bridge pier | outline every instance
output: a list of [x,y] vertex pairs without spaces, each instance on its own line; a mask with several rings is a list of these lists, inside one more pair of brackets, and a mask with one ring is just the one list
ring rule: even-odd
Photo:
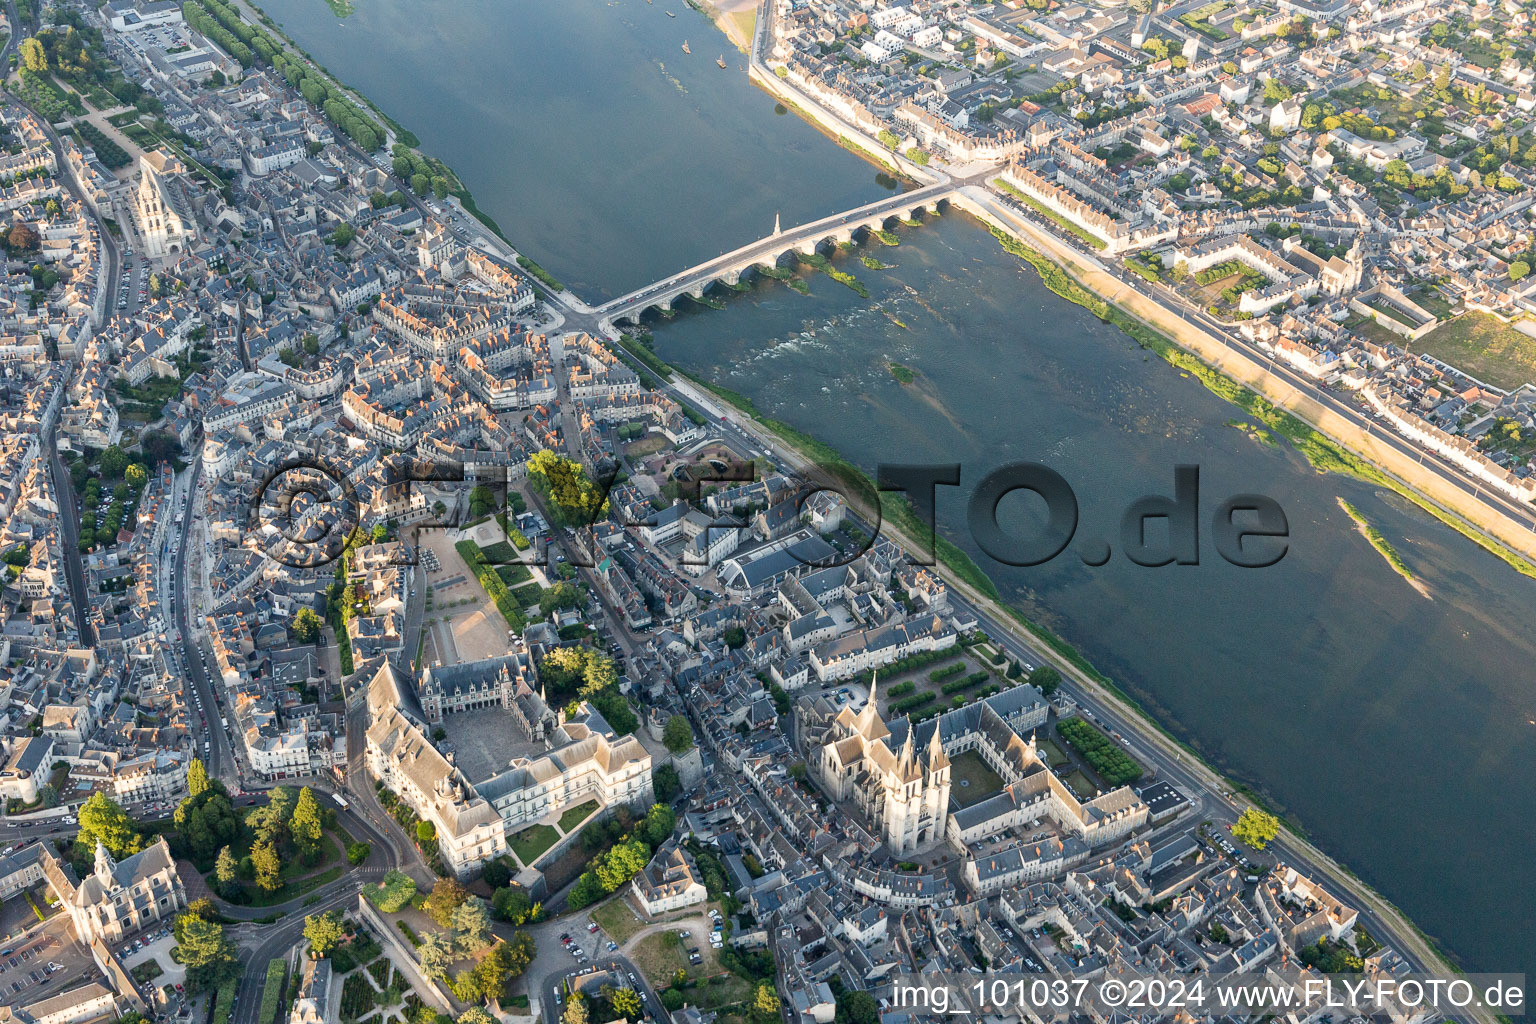
[[735,268],[722,274],[720,280],[728,286],[736,286],[739,282],[745,268]]

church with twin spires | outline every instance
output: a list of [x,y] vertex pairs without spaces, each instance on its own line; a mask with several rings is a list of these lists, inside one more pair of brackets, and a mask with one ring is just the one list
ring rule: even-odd
[[876,684],[872,679],[868,702],[856,716],[850,706],[844,707],[833,722],[834,737],[821,748],[819,769],[822,784],[834,799],[842,801],[853,798],[883,836],[892,853],[899,854],[946,839],[950,799],[950,760],[944,749],[938,728],[933,729],[928,742],[920,751],[915,747],[912,728],[904,729],[905,739],[895,749],[891,746],[891,732],[877,711]]

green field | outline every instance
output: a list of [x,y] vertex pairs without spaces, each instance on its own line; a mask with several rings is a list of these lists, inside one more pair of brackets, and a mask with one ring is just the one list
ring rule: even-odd
[[643,925],[630,908],[624,898],[624,890],[621,890],[616,896],[590,914],[592,918],[612,940],[622,944],[639,931]]
[[559,835],[551,825],[538,824],[523,830],[512,837],[510,843],[513,852],[525,866],[529,866],[558,841]]
[[590,800],[566,810],[559,819],[559,828],[561,832],[568,833],[580,824],[601,805],[595,800]]
[[1418,341],[1406,345],[1411,352],[1431,355],[1482,381],[1507,390],[1512,390],[1526,383],[1536,382],[1536,339],[1486,313],[1468,312],[1442,325]]
[[955,756],[951,762],[951,800],[961,807],[968,807],[1001,791],[1003,787],[1003,781],[983,760],[976,751],[965,751]]

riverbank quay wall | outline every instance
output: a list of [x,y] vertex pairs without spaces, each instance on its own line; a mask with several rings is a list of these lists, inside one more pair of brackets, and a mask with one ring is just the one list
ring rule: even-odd
[[1536,531],[1496,507],[1467,492],[1431,468],[1271,373],[1266,363],[1229,344],[1113,276],[1103,264],[1079,252],[1023,218],[1011,214],[990,192],[979,186],[965,186],[950,197],[951,205],[1022,241],[1065,269],[1085,288],[1152,327],[1226,377],[1259,394],[1275,406],[1294,415],[1440,507],[1448,510],[1491,538],[1528,559],[1536,560]]

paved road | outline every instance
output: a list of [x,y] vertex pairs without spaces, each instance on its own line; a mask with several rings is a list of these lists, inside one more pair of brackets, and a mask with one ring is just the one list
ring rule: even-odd
[[[194,630],[193,596],[188,575],[188,551],[193,545],[192,537],[202,472],[201,457],[194,452],[182,512],[182,521],[174,536],[175,551],[169,597],[176,638],[171,649],[186,678],[190,679],[197,698],[190,711],[194,743],[208,745],[201,753],[210,775],[221,779],[233,788],[244,788],[229,735],[219,722],[225,714],[221,702],[222,696],[204,665],[205,657],[212,664],[212,653],[200,638],[201,630]],[[203,556],[199,547],[198,558]]]

